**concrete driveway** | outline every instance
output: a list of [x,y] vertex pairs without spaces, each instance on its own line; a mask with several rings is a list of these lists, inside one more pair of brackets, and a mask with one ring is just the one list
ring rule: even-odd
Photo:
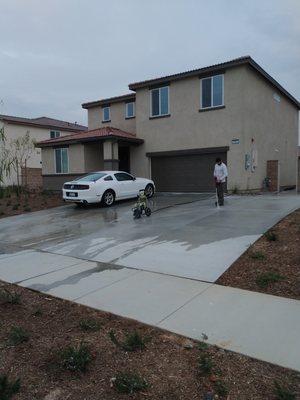
[[132,202],[123,202],[111,208],[92,207],[87,209],[77,209],[72,205],[0,220],[0,242],[4,253],[14,248],[37,249],[52,253],[114,265],[209,282],[213,282],[255,241],[268,229],[288,213],[299,206],[299,197],[287,194],[239,197],[235,196],[229,197],[224,208],[217,209],[214,205],[214,197],[210,194],[177,194],[172,195],[158,195],[150,202],[154,212],[150,218],[144,217],[139,220],[133,220],[131,210]]
[[291,211],[300,206],[300,196],[284,193],[278,196],[228,197],[225,209],[215,209],[212,195],[178,195],[158,196],[153,201],[152,207],[155,211],[151,217],[133,221],[130,202],[124,202],[110,209],[92,208],[81,210],[70,205],[53,209],[0,220],[0,279],[89,306],[143,322],[200,340],[204,332],[208,337],[208,343],[300,371],[300,349],[298,345],[300,326],[300,301],[220,286],[213,283],[242,252],[266,230]]

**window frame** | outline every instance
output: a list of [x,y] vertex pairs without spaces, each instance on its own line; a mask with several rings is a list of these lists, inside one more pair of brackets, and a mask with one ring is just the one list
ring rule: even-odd
[[[224,73],[220,73],[222,74],[218,74],[207,76],[206,76],[200,79],[200,110],[216,109],[225,106],[224,99]],[[213,100],[214,98],[213,93],[214,87],[213,82],[213,78],[218,76],[221,76],[222,78],[222,103],[218,105],[213,105]],[[202,103],[203,84],[202,86],[203,79],[204,80],[208,80],[206,79],[211,79],[211,105],[209,106],[204,107]]]
[[[114,174],[114,178],[119,182],[131,182],[135,180],[133,176],[130,174],[126,172],[117,172],[115,173]],[[126,175],[128,176],[132,178],[133,179],[122,180],[118,180],[118,179],[116,175],[119,174]]]
[[[130,119],[135,118],[135,103],[134,101],[130,101],[126,103],[125,104],[125,119]],[[133,115],[129,116],[128,113],[128,104],[133,104]]]
[[[110,106],[105,106],[103,107],[102,108],[102,120],[103,124],[105,122],[110,122],[111,120],[111,113]],[[105,109],[108,109],[109,118],[107,119],[104,118],[105,115],[104,112]]]
[[[61,175],[70,173],[69,172],[69,154],[68,147],[61,147],[57,148],[54,148],[54,158],[55,174]],[[56,151],[59,150],[61,151],[61,170],[63,169],[62,166],[63,166],[62,159],[62,150],[66,150],[67,158],[67,172],[57,172],[56,154]]]
[[[150,89],[150,118],[158,118],[168,116],[170,115],[170,94],[169,85],[166,85]],[[165,89],[163,88],[167,88],[168,98],[168,108],[167,113],[163,114],[161,112],[161,89]],[[152,94],[154,90],[158,90],[159,92],[159,114],[155,115],[153,115],[152,104]]]
[[[50,130],[50,139],[54,139],[59,137],[61,136],[61,132],[59,131],[54,130]],[[51,134],[54,133],[54,137],[51,137]]]

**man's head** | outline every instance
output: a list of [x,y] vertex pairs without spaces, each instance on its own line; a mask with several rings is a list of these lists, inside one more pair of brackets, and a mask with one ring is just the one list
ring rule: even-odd
[[220,158],[216,158],[216,162],[219,166],[220,165],[222,164],[222,159]]

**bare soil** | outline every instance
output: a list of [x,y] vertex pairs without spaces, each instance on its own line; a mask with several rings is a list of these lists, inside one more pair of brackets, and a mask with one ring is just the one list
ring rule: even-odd
[[30,193],[22,193],[19,197],[14,193],[9,194],[2,198],[0,198],[0,218],[27,213],[32,211],[36,211],[50,208],[59,206],[64,204],[60,193],[42,192],[34,192]]
[[[300,300],[300,208],[282,220],[248,249],[217,281],[218,284],[285,297],[296,299]],[[266,274],[271,274],[279,276],[277,282],[270,282],[265,286],[259,285],[259,279]],[[273,241],[267,238],[274,233],[277,238]]]
[[[270,400],[281,399],[274,393],[274,381],[278,382],[296,397],[285,397],[300,400],[300,377],[299,373],[210,346],[206,349],[200,349],[198,343],[168,332],[70,302],[48,296],[20,287],[0,282],[0,290],[6,289],[21,295],[21,304],[0,303],[1,324],[0,329],[0,374],[7,374],[10,379],[21,378],[21,391],[12,398],[16,400],[85,400],[153,399],[158,400],[226,399],[235,400]],[[92,359],[85,372],[74,372],[64,369],[58,362],[58,351],[67,346],[81,343],[85,342],[91,351]],[[131,395],[118,393],[112,380],[119,371],[124,372],[138,372],[149,384],[149,388]],[[123,338],[125,334],[136,330],[144,337],[148,339],[145,350],[133,352],[126,352],[112,342],[108,334],[112,328],[118,338]],[[13,346],[8,342],[9,332],[13,326],[20,326],[29,333],[29,341]],[[84,332],[78,323],[85,318],[93,318],[101,324],[100,330],[93,332]],[[213,363],[212,371],[205,375],[199,368],[199,359],[203,355]],[[219,380],[228,390],[228,394],[211,397],[204,397],[211,391],[216,394]]]

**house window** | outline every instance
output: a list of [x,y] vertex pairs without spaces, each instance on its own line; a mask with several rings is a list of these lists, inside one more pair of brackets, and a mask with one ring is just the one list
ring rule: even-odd
[[106,122],[110,121],[110,108],[108,105],[107,107],[103,107],[102,112],[103,113],[102,118],[102,122]]
[[131,118],[135,117],[135,104],[134,102],[130,102],[125,104],[125,118]]
[[53,139],[59,137],[60,137],[60,132],[58,131],[50,131],[50,138]]
[[151,95],[151,117],[163,116],[169,114],[169,87],[167,86],[165,87],[158,88],[156,89],[152,89],[150,93]]
[[55,162],[56,172],[57,174],[62,173],[68,173],[69,169],[68,150],[67,148],[57,148],[59,149],[55,149]]
[[201,79],[201,109],[210,108],[216,107],[224,105],[224,75],[216,75],[211,77]]

